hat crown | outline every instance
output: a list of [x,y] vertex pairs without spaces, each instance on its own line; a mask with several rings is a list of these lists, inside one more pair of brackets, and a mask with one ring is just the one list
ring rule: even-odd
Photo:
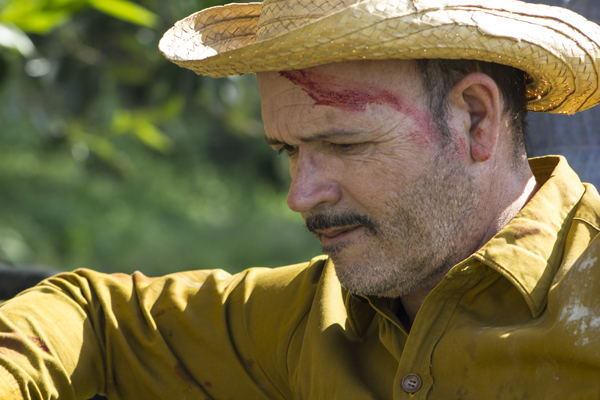
[[323,17],[348,8],[362,0],[264,0],[260,16],[258,22],[256,40],[260,41],[269,39]]

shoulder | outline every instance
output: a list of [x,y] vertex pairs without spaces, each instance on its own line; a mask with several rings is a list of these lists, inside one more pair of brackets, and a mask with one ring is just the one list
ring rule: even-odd
[[242,307],[246,313],[250,309],[260,310],[260,314],[264,315],[266,310],[270,310],[273,314],[282,313],[289,313],[289,308],[294,308],[296,313],[300,313],[309,308],[324,274],[328,259],[326,256],[318,256],[308,262],[275,268],[251,268],[236,274],[230,274],[222,270],[201,270],[175,273],[156,279],[149,280],[138,273],[132,275],[132,279],[140,283],[148,282],[150,287],[144,290],[150,290],[156,293],[177,293],[186,297],[188,301],[208,303],[214,301],[227,306],[231,311]]
[[562,332],[572,336],[571,340],[580,347],[590,348],[586,345],[593,345],[593,357],[600,357],[598,350],[600,344],[600,234],[594,230],[589,230],[596,234],[575,260],[568,261],[561,269],[557,275],[548,296],[548,312]]
[[291,307],[297,309],[309,309],[318,287],[323,277],[328,258],[324,256],[314,258],[309,262],[271,269],[265,268],[252,268],[232,276],[231,283],[234,297],[238,299],[241,295],[245,304],[263,309],[276,309],[281,310]]
[[219,305],[233,308],[256,308],[279,310],[283,311],[287,305],[303,308],[309,307],[328,260],[327,256],[319,256],[308,262],[276,268],[250,268],[234,275],[219,269],[198,270],[173,273],[160,277],[148,277],[139,271],[130,275],[120,273],[106,274],[86,269],[80,269],[73,272],[60,274],[43,282],[41,286],[49,290],[61,292],[81,303],[87,303],[95,299],[107,304],[127,303],[134,299],[145,306],[151,308],[162,302],[181,302],[189,304]]

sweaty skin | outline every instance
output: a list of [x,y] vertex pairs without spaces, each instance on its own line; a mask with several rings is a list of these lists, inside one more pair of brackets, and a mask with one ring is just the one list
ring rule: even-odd
[[[339,281],[351,292],[371,296],[400,297],[410,318],[414,318],[424,298],[452,267],[482,246],[524,205],[536,184],[530,171],[510,171],[511,144],[501,117],[502,103],[495,83],[484,74],[474,73],[461,80],[450,93],[448,124],[452,137],[442,145],[431,118],[422,84],[412,62],[396,60],[345,62],[296,71],[258,73],[267,141],[275,150],[289,154],[292,181],[288,197],[288,207],[301,214],[334,262]],[[489,158],[480,159],[482,152]]]

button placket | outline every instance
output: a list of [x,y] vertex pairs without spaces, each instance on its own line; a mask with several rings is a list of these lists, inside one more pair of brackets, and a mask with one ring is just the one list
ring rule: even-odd
[[463,295],[481,280],[481,269],[473,268],[472,273],[464,274],[447,275],[441,283],[430,294],[423,304],[412,328],[406,344],[403,350],[398,372],[405,374],[397,376],[396,386],[401,393],[407,394],[411,397],[425,398],[432,387],[433,379],[429,374],[430,368],[428,362],[436,344],[442,335],[450,318]]

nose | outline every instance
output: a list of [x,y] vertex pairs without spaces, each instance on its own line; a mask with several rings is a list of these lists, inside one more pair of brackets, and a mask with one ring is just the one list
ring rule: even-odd
[[304,213],[309,212],[319,205],[334,204],[340,200],[341,196],[341,190],[339,184],[333,177],[333,169],[332,161],[326,157],[318,154],[315,150],[303,148],[299,148],[296,160],[290,160],[290,173],[292,177],[292,181],[288,195],[287,200],[288,207],[295,212]]

